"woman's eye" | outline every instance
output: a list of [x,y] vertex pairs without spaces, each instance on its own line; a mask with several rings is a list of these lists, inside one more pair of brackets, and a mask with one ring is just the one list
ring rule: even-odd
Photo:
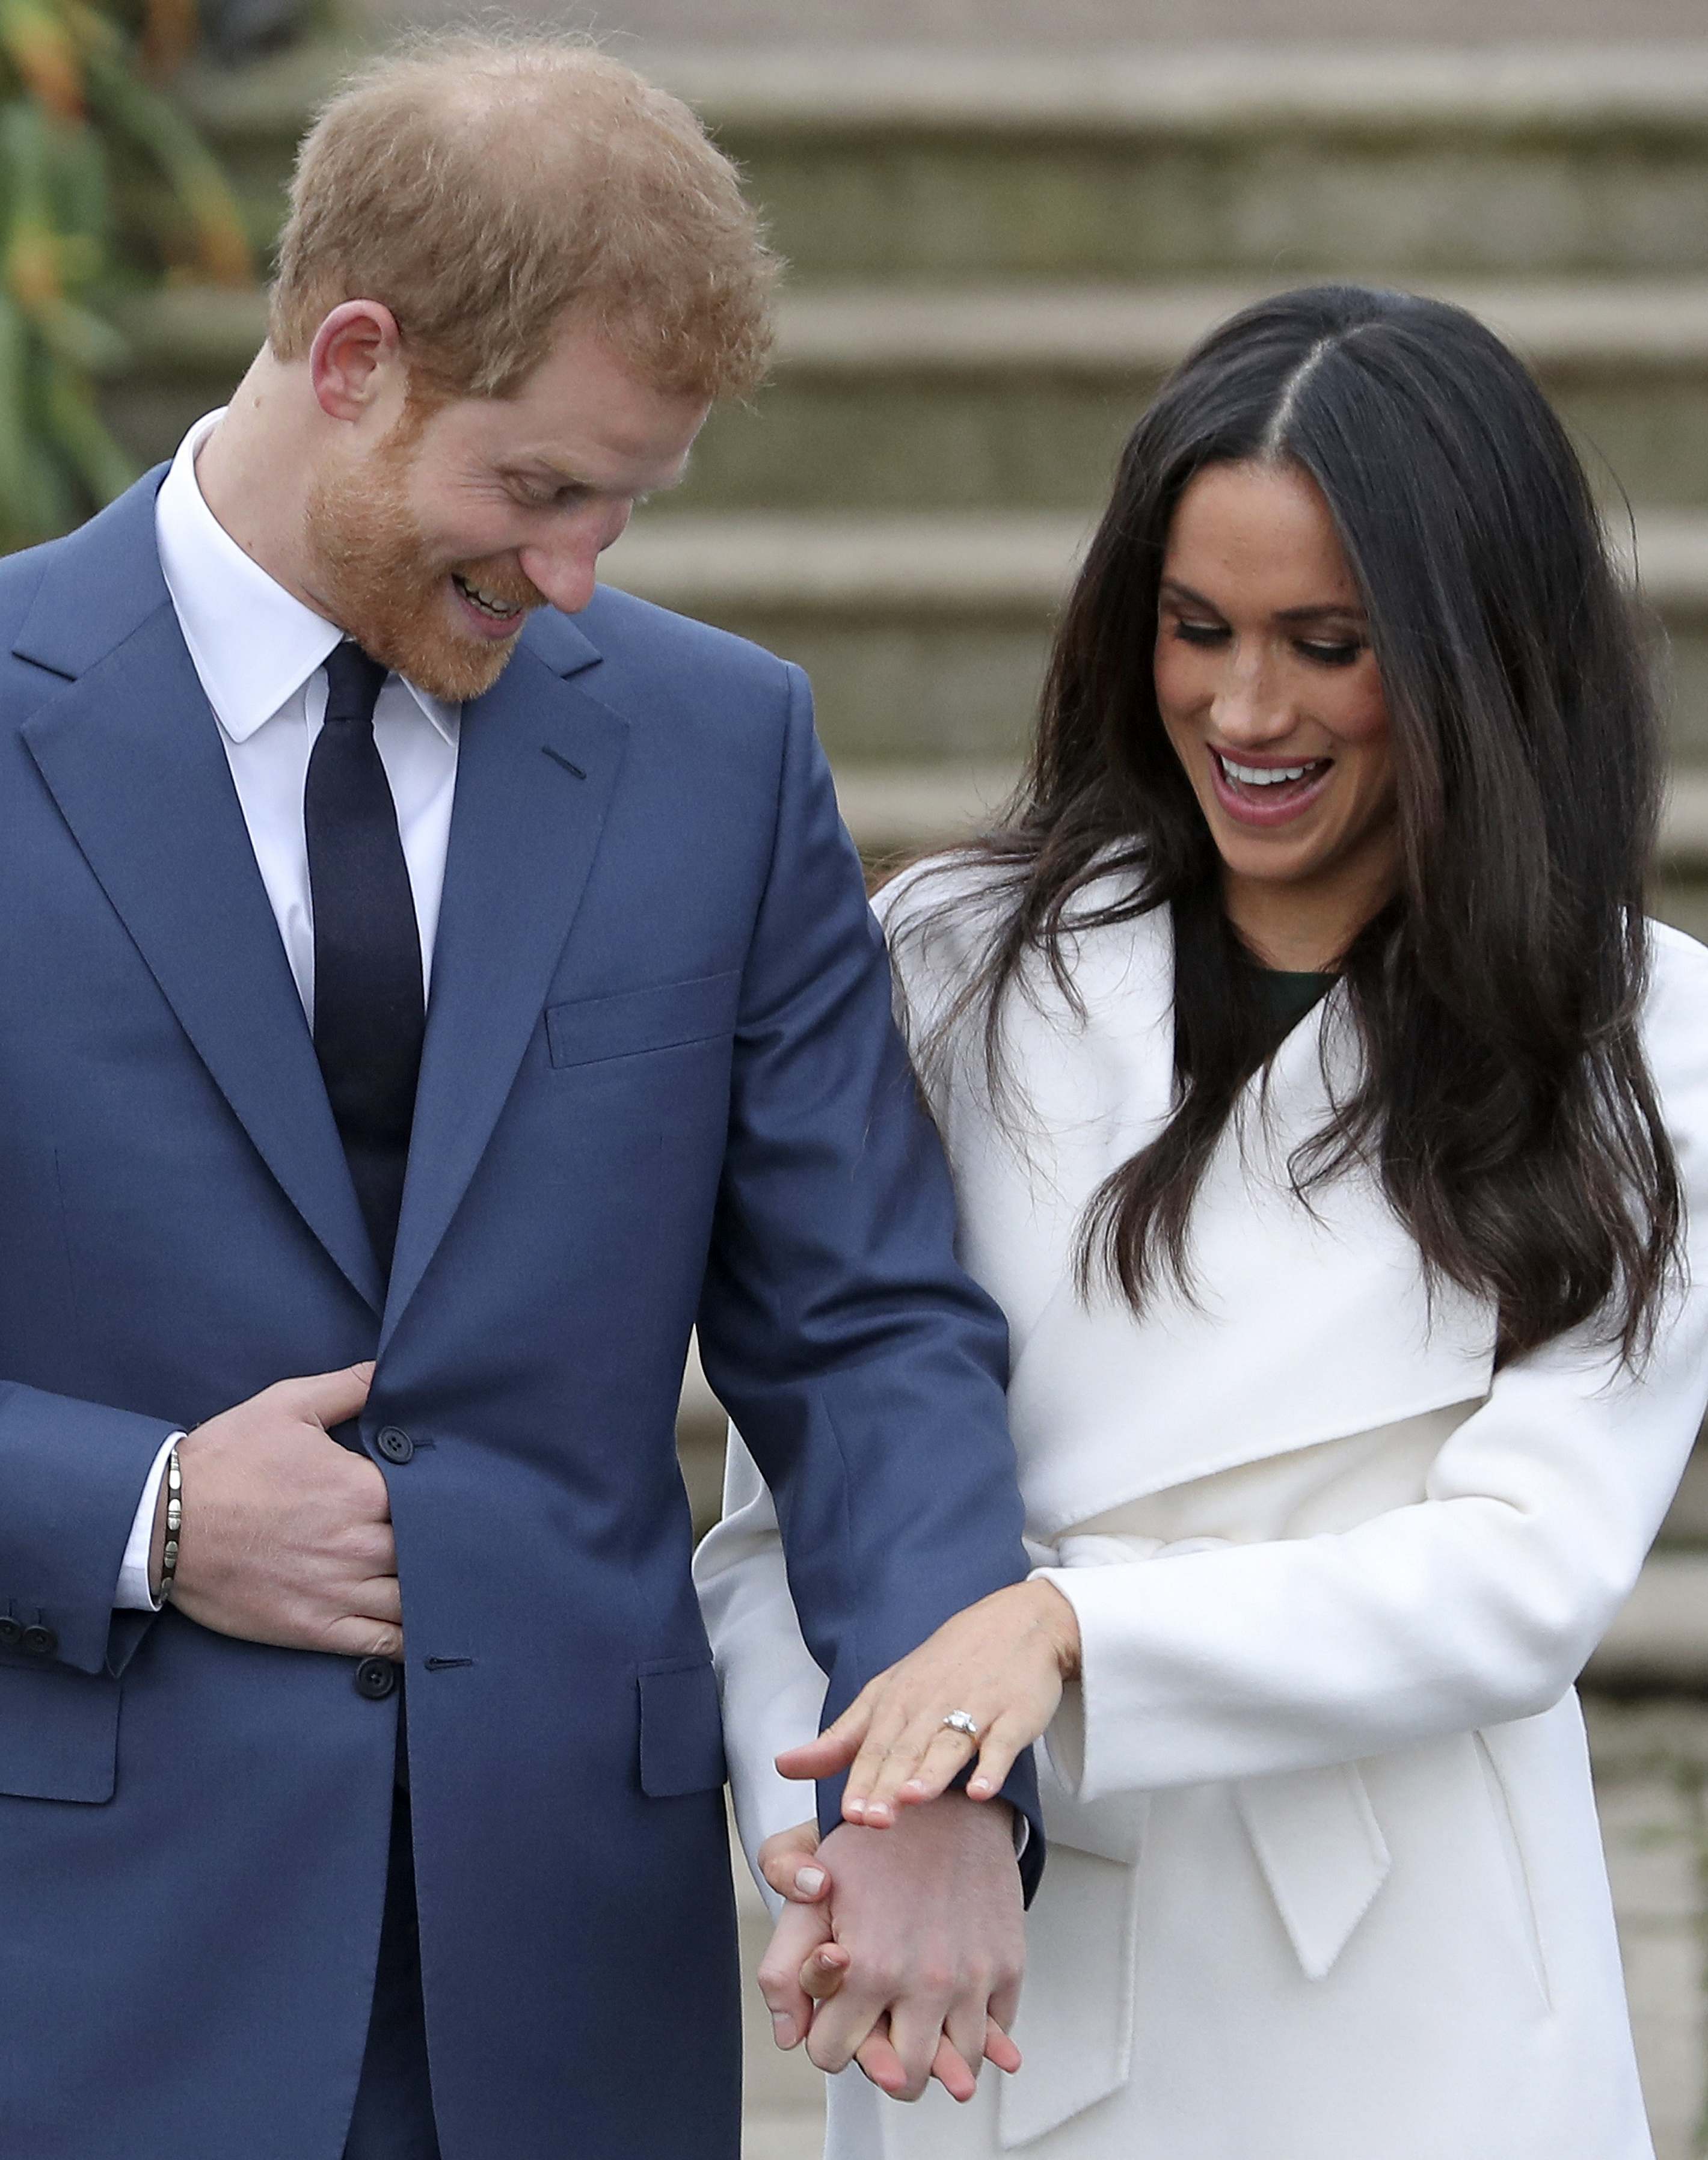
[[1191,645],[1208,647],[1220,646],[1227,642],[1230,633],[1225,626],[1178,620],[1175,623],[1172,634],[1177,639]]
[[1304,657],[1320,665],[1336,667],[1347,667],[1354,663],[1366,649],[1363,641],[1332,642],[1299,641],[1296,648]]

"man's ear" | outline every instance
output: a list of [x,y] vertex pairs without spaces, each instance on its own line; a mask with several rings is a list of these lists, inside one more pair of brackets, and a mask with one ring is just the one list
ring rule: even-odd
[[317,401],[327,416],[345,422],[357,422],[375,408],[388,377],[402,366],[400,333],[394,315],[381,303],[356,299],[341,304],[329,314],[316,333],[309,355],[310,378]]

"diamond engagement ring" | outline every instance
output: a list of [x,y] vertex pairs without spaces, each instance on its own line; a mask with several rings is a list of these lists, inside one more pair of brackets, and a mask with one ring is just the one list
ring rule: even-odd
[[980,1737],[979,1728],[969,1713],[963,1710],[957,1710],[945,1716],[941,1721],[942,1726],[952,1729],[966,1737],[977,1746]]

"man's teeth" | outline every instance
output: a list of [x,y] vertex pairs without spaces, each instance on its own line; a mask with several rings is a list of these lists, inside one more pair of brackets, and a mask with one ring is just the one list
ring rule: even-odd
[[1257,768],[1239,765],[1217,752],[1218,761],[1225,774],[1233,781],[1249,786],[1264,787],[1295,781],[1303,778],[1312,770],[1312,764],[1277,768]]
[[484,612],[499,620],[508,620],[522,613],[520,606],[485,593],[463,577],[454,574],[454,581],[462,594]]

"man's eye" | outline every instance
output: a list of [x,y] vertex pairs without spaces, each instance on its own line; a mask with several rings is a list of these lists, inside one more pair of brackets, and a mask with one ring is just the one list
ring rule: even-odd
[[1178,620],[1175,623],[1172,634],[1176,639],[1191,645],[1207,647],[1220,646],[1227,642],[1230,633],[1225,626]]

